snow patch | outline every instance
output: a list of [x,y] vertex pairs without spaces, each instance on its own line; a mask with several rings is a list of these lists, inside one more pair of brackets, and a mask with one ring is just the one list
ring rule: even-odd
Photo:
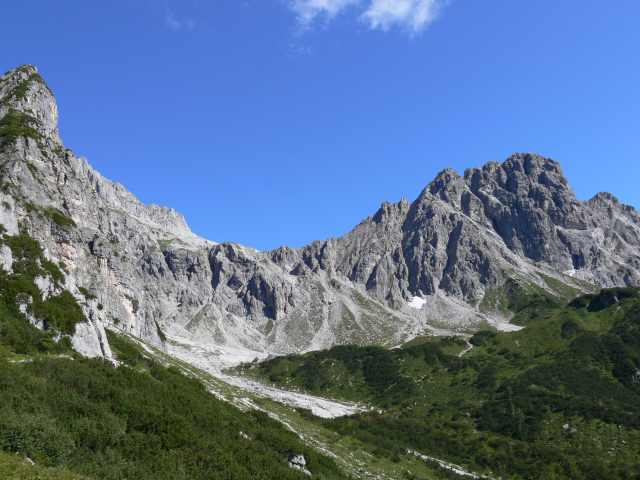
[[420,297],[414,296],[411,302],[408,303],[409,306],[416,309],[420,309],[426,304],[426,300]]

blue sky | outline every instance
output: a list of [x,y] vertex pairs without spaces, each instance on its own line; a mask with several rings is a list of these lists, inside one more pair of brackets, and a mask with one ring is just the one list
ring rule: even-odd
[[590,1],[336,0],[147,0],[43,1],[4,2],[0,22],[0,70],[6,71],[26,63],[36,65],[58,100],[61,139],[79,156],[83,156],[106,177],[123,184],[144,202],[165,205],[182,212],[195,233],[215,241],[235,241],[264,251],[283,245],[298,247],[317,239],[341,236],[378,209],[382,201],[414,200],[442,168],[453,167],[460,173],[491,160],[503,160],[515,152],[535,152],[559,161],[578,198],[584,201],[603,189],[640,208],[640,3],[636,0]]

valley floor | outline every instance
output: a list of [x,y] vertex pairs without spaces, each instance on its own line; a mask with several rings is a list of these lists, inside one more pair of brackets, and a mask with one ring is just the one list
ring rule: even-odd
[[349,474],[358,479],[394,480],[408,478],[432,479],[451,478],[490,478],[466,470],[461,466],[417,452],[408,451],[396,461],[375,455],[370,446],[352,437],[341,435],[321,425],[310,417],[315,416],[327,419],[373,410],[371,405],[354,402],[339,401],[286,389],[273,387],[252,377],[243,376],[242,372],[232,374],[222,371],[222,367],[230,367],[233,363],[227,364],[230,358],[237,359],[242,358],[248,363],[252,362],[255,352],[239,350],[231,354],[227,351],[222,363],[219,357],[212,362],[206,360],[212,358],[213,351],[200,358],[182,344],[177,348],[175,343],[169,348],[170,354],[165,353],[133,336],[127,337],[142,347],[146,352],[165,365],[178,367],[187,375],[197,378],[217,397],[245,410],[257,409],[265,412],[297,434],[303,442],[335,460]]

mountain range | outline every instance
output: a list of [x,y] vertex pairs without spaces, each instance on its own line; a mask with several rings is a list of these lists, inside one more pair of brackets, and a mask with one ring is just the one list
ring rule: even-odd
[[[640,214],[632,207],[620,203],[612,194],[600,193],[583,203],[576,198],[558,162],[532,153],[516,153],[504,161],[465,170],[463,177],[450,168],[440,172],[413,202],[382,203],[380,209],[342,237],[316,241],[299,249],[283,246],[267,253],[234,243],[216,243],[193,234],[182,215],[169,208],[143,204],[122,185],[106,179],[64,145],[57,130],[58,110],[54,96],[34,67],[26,64],[0,77],[0,220],[9,236],[25,232],[41,244],[46,260],[62,267],[63,280],[57,283],[40,276],[38,286],[46,297],[67,289],[78,301],[87,320],[77,324],[72,340],[75,349],[88,356],[112,356],[104,328],[126,331],[178,357],[214,368],[275,354],[317,350],[343,344],[395,346],[423,334],[471,333],[489,327],[511,331],[545,315],[582,293],[592,293],[603,287],[635,286],[640,283]],[[10,271],[13,262],[10,247],[2,246],[1,265]],[[30,311],[34,324],[40,320]],[[22,308],[28,312],[28,298]]]
[[556,161],[529,152],[467,170],[462,176],[450,168],[439,173],[413,202],[382,203],[381,208],[342,237],[264,252],[234,243],[216,243],[193,234],[182,215],[169,208],[143,204],[123,186],[106,179],[62,144],[57,127],[58,109],[53,95],[34,67],[26,64],[0,77],[0,478],[86,479],[93,478],[188,479],[339,479],[366,478],[419,480],[485,478],[598,480],[639,478],[640,467],[640,214],[605,192],[581,203],[575,196]]

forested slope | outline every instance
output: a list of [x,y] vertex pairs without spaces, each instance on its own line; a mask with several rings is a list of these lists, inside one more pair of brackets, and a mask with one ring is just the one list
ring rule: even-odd
[[373,347],[339,346],[324,351],[274,358],[257,366],[245,365],[243,371],[286,388],[303,389],[321,395],[366,400],[377,406],[376,410],[344,418],[318,421],[344,435],[352,435],[370,444],[373,452],[380,456],[400,456],[411,450],[456,462],[471,470],[505,478],[531,478],[613,479],[634,478],[640,473],[640,384],[637,377],[640,360],[640,294],[635,288],[614,288],[577,298],[550,318],[538,321],[518,332],[480,331],[469,339],[472,349],[460,356],[468,347],[466,341],[457,337],[424,339],[394,350]]
[[[307,446],[293,433],[261,411],[244,412],[216,398],[197,380],[186,377],[175,367],[165,368],[151,358],[138,346],[111,332],[109,341],[117,357],[118,366],[105,359],[88,359],[71,349],[70,337],[77,323],[85,320],[77,300],[66,290],[43,299],[37,283],[53,285],[60,276],[59,267],[45,260],[40,245],[24,233],[16,236],[4,235],[0,243],[9,247],[14,258],[11,274],[0,268],[0,450],[20,457],[0,456],[0,473],[5,478],[39,478],[152,479],[285,479],[308,478],[305,474],[288,466],[288,455],[303,455],[314,478],[338,479],[347,478],[332,460]],[[44,329],[39,330],[29,322],[27,316],[36,315]],[[35,465],[17,461],[28,457]]]

